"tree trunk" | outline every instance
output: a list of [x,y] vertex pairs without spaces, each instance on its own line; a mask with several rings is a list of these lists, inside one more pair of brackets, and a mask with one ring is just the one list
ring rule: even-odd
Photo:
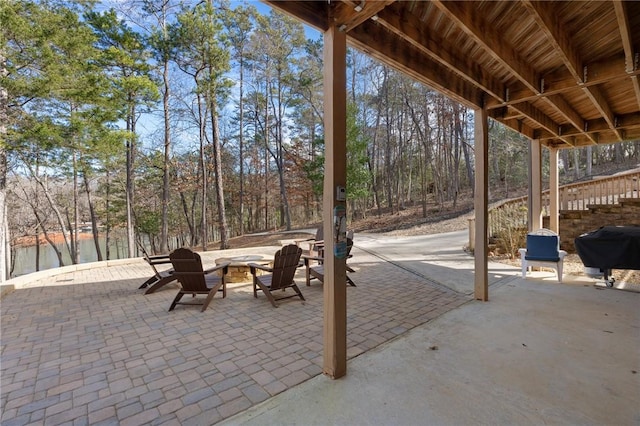
[[221,148],[217,111],[214,103],[216,98],[212,98],[210,111],[212,128],[214,159],[215,184],[218,208],[218,226],[220,234],[220,249],[225,249],[229,248],[227,223],[225,210],[224,187],[223,181]]
[[169,71],[169,61],[165,59],[163,65],[163,87],[164,85],[163,102],[164,130],[164,148],[163,171],[162,217],[161,222],[160,253],[168,253],[168,208],[170,196],[170,164],[171,156],[170,111],[169,106],[170,94]]
[[65,224],[61,213],[54,201],[46,185],[32,169],[28,166],[31,176],[41,188],[47,200],[52,211],[53,211],[61,230],[65,245],[69,253],[72,252],[69,240],[69,233]]
[[79,259],[78,234],[79,230],[79,189],[78,180],[77,157],[77,152],[74,147],[72,159],[73,173],[73,226],[69,228],[73,229],[71,258],[72,264],[79,264]]
[[134,244],[135,239],[133,210],[134,198],[134,180],[135,144],[135,107],[130,107],[129,114],[127,118],[127,127],[128,135],[126,143],[126,223],[127,239],[128,257],[132,257],[135,249]]
[[244,82],[244,55],[240,54],[239,79],[239,187],[239,233],[240,235],[244,235],[245,231],[244,222],[244,212],[245,208],[244,203],[244,98],[243,90]]
[[87,201],[89,209],[92,228],[92,233],[98,261],[103,261],[102,253],[99,242],[99,236],[97,220],[97,216],[95,212],[95,208],[91,197],[91,193],[89,184],[86,173],[83,173],[85,191],[87,197]]
[[202,248],[203,252],[207,250],[208,235],[207,218],[207,205],[208,183],[208,177],[205,156],[206,124],[205,119],[205,112],[202,108],[202,101],[199,94],[198,97],[199,121],[200,137],[199,166],[201,177],[201,187],[202,191],[201,200],[201,229],[200,229]]
[[[58,259],[59,268],[60,267],[64,266],[64,263],[61,250],[60,251],[55,243],[50,237],[48,233],[47,229],[44,225],[44,221],[41,219],[37,210],[37,206],[32,206],[33,212],[38,224],[42,230],[45,240],[49,243],[51,247],[54,251]],[[39,270],[39,255],[36,264],[36,270]],[[35,243],[39,243],[38,239]],[[36,230],[37,233],[37,227]]]
[[110,260],[110,242],[111,238],[110,207],[110,186],[111,186],[109,169],[107,167],[106,176],[106,185],[105,204],[106,218],[105,241],[105,250],[106,260]]
[[190,214],[189,209],[187,202],[184,192],[180,191],[179,193],[182,207],[190,234],[190,246],[196,246],[196,241],[195,237],[197,232],[194,225],[193,210],[192,208]]
[[[0,282],[4,282],[9,276],[8,266],[11,255],[9,232],[6,197],[7,156],[4,142],[0,146]],[[8,92],[4,87],[0,86],[0,140],[5,140],[5,136],[7,131],[6,127],[8,112]],[[5,58],[0,48],[0,77],[6,76],[7,72],[5,66]]]

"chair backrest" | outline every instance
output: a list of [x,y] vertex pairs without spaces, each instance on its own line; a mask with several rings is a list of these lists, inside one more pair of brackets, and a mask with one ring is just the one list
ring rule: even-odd
[[206,282],[204,276],[201,258],[198,254],[187,248],[179,248],[170,253],[170,259],[175,271],[174,273],[179,282],[182,284],[183,290],[188,291],[207,291]]
[[147,251],[144,246],[141,242],[140,240],[136,240],[136,242],[140,251],[142,252],[144,260],[151,266],[153,270],[156,277],[160,277],[160,273],[159,272],[155,266],[154,262],[151,259]]
[[[314,240],[317,241],[324,241],[324,238],[323,225],[321,225],[317,228]],[[324,244],[324,243],[320,246],[316,245],[318,244],[314,244],[311,248],[312,251],[318,253],[319,249],[323,248]]]
[[299,266],[300,259],[302,252],[301,248],[294,244],[290,244],[283,247],[275,253],[272,270],[272,274],[271,289],[274,290],[289,286],[293,281],[296,271]]
[[559,236],[554,232],[545,228],[527,234],[526,251],[525,259],[529,260],[546,261],[550,261],[555,262],[559,261]]
[[[346,257],[349,258],[351,257],[351,253],[350,255],[353,245],[353,241],[352,237],[347,237],[347,246]],[[347,235],[349,235],[348,233]]]

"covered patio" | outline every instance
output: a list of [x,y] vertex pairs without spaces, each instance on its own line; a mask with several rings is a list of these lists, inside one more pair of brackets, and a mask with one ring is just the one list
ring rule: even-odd
[[[488,252],[477,248],[486,247],[488,239],[488,206],[489,118],[496,120],[530,138],[529,155],[530,182],[528,202],[529,228],[535,230],[542,228],[543,147],[549,150],[550,228],[558,232],[558,149],[622,142],[640,138],[640,30],[640,3],[617,0],[588,2],[498,1],[368,1],[364,0],[288,1],[264,0],[270,5],[322,31],[324,35],[324,103],[325,169],[323,219],[325,230],[335,227],[334,212],[344,211],[346,201],[337,195],[346,185],[346,57],[348,44],[452,98],[475,111],[475,235],[474,298],[489,301]],[[329,255],[325,267],[323,372],[334,379],[344,376],[347,370],[345,267],[345,260]],[[327,238],[327,252],[332,253],[343,237],[337,233],[334,239]]]
[[[264,296],[254,300],[250,284],[231,284],[226,300],[216,296],[208,310],[181,306],[167,313],[177,286],[146,295],[138,287],[151,270],[140,258],[131,263],[91,264],[85,269],[42,278],[20,286],[2,299],[2,424],[162,424],[207,425],[224,421],[228,424],[460,424],[479,423],[526,424],[636,424],[639,417],[640,293],[597,287],[593,281],[568,277],[559,285],[552,273],[541,272],[524,281],[518,268],[490,262],[488,274],[494,296],[489,304],[473,300],[473,258],[461,250],[468,234],[463,231],[443,235],[396,238],[358,233],[351,264],[357,271],[352,277],[359,286],[348,288],[348,352],[350,374],[336,382],[322,376],[322,343],[323,287],[317,282],[304,287],[304,271],[300,269],[298,279],[307,302],[290,299],[273,309]],[[211,264],[220,253],[203,253],[204,264]]]

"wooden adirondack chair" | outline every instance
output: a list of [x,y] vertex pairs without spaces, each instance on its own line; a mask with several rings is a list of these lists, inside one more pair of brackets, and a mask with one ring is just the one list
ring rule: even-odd
[[145,248],[140,241],[137,241],[138,246],[143,255],[144,259],[150,266],[155,274],[140,285],[139,289],[150,287],[145,291],[145,294],[151,294],[159,288],[167,284],[176,280],[176,278],[173,274],[174,270],[171,269],[159,272],[155,265],[167,264],[172,263],[168,254],[158,255],[149,255]]
[[[169,309],[169,312],[173,310],[177,304],[195,305],[201,303],[193,303],[179,302],[185,294],[190,294],[194,297],[199,294],[203,294],[207,295],[205,300],[202,304],[201,312],[205,311],[216,293],[221,290],[224,299],[226,296],[226,289],[225,276],[228,270],[229,263],[223,263],[207,270],[203,270],[201,258],[198,254],[187,248],[180,248],[175,250],[169,255],[174,268],[174,274],[177,280],[181,283],[182,287],[176,296]],[[211,273],[222,270],[221,275]]]
[[[303,256],[305,268],[306,285],[310,287],[310,279],[315,278],[321,282],[324,282],[324,276],[323,257],[315,256]],[[353,238],[347,238],[347,259],[352,258],[351,252],[353,245]],[[347,274],[346,279],[347,283],[351,286],[356,287],[356,285],[351,278]],[[346,265],[347,272],[355,272],[352,268]],[[318,265],[311,265],[312,261],[317,261]]]
[[[274,257],[273,266],[271,267],[254,263],[249,263],[248,265],[253,276],[253,285],[254,297],[257,298],[257,291],[261,289],[274,307],[278,307],[276,301],[298,296],[303,301],[305,300],[300,290],[294,280],[296,270],[300,265],[300,258],[303,250],[295,244],[289,244],[276,252]],[[276,297],[276,290],[280,293],[284,292],[287,288],[291,288],[296,293],[282,296]],[[259,270],[268,272],[268,274],[262,275],[258,275]]]
[[305,247],[302,253],[303,256],[322,256],[322,251],[324,247],[324,236],[323,227],[321,224],[317,229],[314,237],[300,240],[295,240],[295,244],[301,247]]

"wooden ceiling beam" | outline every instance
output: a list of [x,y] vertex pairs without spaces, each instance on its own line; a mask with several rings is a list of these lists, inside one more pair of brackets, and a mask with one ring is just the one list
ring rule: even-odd
[[358,0],[354,1],[349,0],[345,1],[334,3],[335,7],[333,11],[333,18],[341,31],[348,32],[362,23],[378,14],[381,11],[387,6],[395,2],[395,0],[373,1],[364,1]]
[[[526,0],[522,4],[530,13],[546,37],[549,42],[563,62],[576,84],[581,85],[584,81],[582,58],[574,47],[566,32],[562,29],[559,21],[547,3],[543,4],[537,1]],[[584,131],[584,120],[566,101],[562,95],[554,95],[543,98],[551,105],[579,130]],[[592,141],[595,145],[597,142],[594,137]]]
[[613,0],[613,5],[620,30],[623,48],[625,56],[626,66],[626,71],[630,73],[635,70],[637,66],[632,37],[627,11],[624,2],[620,0]]
[[[562,95],[552,95],[544,98],[548,103],[554,106],[557,110],[561,112],[574,128],[580,132],[584,132],[586,127],[586,122],[570,105],[564,98]],[[563,136],[562,126],[560,125],[559,136]],[[592,141],[595,145],[597,142],[595,138]]]
[[458,102],[471,108],[480,108],[483,104],[483,92],[475,86],[458,77],[451,71],[429,57],[412,45],[407,45],[406,41],[395,34],[384,30],[384,27],[371,20],[363,23],[348,33],[348,40],[351,45],[380,61],[408,75],[426,85],[450,97]]
[[592,86],[590,87],[584,87],[583,91],[590,99],[609,126],[612,131],[617,135],[620,141],[622,141],[623,137],[617,128],[616,118],[599,86]]
[[[602,118],[591,120],[587,120],[585,124],[585,131],[579,131],[572,126],[566,125],[561,126],[561,134],[565,136],[575,136],[588,134],[593,135],[607,131],[610,131],[610,127],[606,120]],[[640,113],[633,113],[631,114],[624,115],[617,117],[617,128],[619,129],[623,128],[628,129],[640,129]],[[556,137],[552,135],[548,135],[543,138],[547,139]]]
[[540,93],[539,77],[534,69],[527,64],[518,54],[514,48],[508,44],[502,35],[492,26],[483,21],[481,15],[471,8],[476,6],[476,2],[457,2],[442,0],[431,1],[451,20],[492,57],[506,68],[526,86],[535,93]]
[[[518,103],[531,101],[538,99],[542,96],[548,96],[566,93],[578,88],[574,79],[565,68],[564,69],[542,76],[543,88],[542,93],[535,93],[522,84],[513,85],[508,88],[508,94],[504,103],[497,99],[488,100],[487,107],[490,109]],[[630,74],[625,71],[625,59],[624,55],[617,55],[606,61],[593,62],[583,65],[583,71],[584,81],[581,87],[588,87],[608,82],[613,82],[629,78]],[[640,69],[636,69],[631,73],[631,77],[640,75]]]
[[400,16],[390,7],[378,14],[377,23],[398,36],[404,39],[436,61],[449,69],[468,82],[479,87],[483,90],[496,98],[503,99],[506,91],[506,86],[493,78],[475,62],[461,58],[452,53],[454,50],[448,42],[433,32],[426,32],[422,30],[421,21],[414,15],[407,13]]
[[530,104],[526,103],[519,104],[510,106],[510,108],[514,109],[539,125],[550,133],[555,137],[564,140],[566,143],[571,144],[571,140],[565,136],[561,135],[559,131],[561,127],[560,125],[541,111]]
[[530,13],[544,34],[551,45],[562,60],[570,73],[575,80],[574,81],[579,84],[583,82],[583,77],[582,72],[583,66],[581,57],[573,46],[569,37],[563,29],[560,23],[550,7],[548,2],[544,2],[525,0],[522,4]]
[[622,0],[614,0],[613,3],[619,28],[620,28],[621,36],[625,57],[626,67],[626,71],[631,77],[638,106],[640,107],[640,86],[639,77],[636,75],[631,75],[634,71],[638,69],[638,63],[640,59],[640,53],[635,51],[632,37],[632,33],[626,6]]

